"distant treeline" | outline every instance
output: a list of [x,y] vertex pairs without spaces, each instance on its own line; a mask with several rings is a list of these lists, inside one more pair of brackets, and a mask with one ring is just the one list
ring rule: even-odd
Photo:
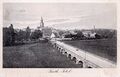
[[117,30],[111,29],[97,29],[94,31],[102,37],[100,38],[111,38],[109,39],[113,38],[116,38],[117,40]]
[[[77,40],[80,39],[117,39],[117,30],[111,29],[98,29],[92,30],[94,29],[91,29],[87,30],[71,30],[73,31],[77,34],[73,34],[69,31],[67,31],[59,30],[60,37],[61,36],[65,33],[67,33],[65,36],[65,38],[72,38],[76,40],[77,38]],[[85,36],[83,33],[84,31],[88,31],[96,33],[95,34],[95,38],[92,38],[88,37],[90,38],[86,37]]]
[[30,28],[28,27],[24,30],[22,30],[18,29],[18,30],[13,28],[13,27],[12,23],[9,27],[4,27],[3,30],[3,45],[6,46],[11,46],[19,44],[24,44],[26,42],[38,39],[38,38],[42,37],[42,33],[39,29],[38,31],[37,29],[32,32]]
[[[19,44],[23,44],[27,42],[32,42],[37,40],[43,36],[43,34],[41,30],[37,29],[33,30],[28,27],[24,30],[20,29],[14,29],[13,25],[12,24],[8,27],[4,27],[3,30],[3,45],[6,46],[11,46]],[[56,38],[62,38],[62,37],[64,34],[64,38],[72,38],[74,40],[81,40],[85,39],[83,40],[94,39],[117,39],[117,31],[112,29],[94,29],[96,30],[90,29],[92,30],[72,30],[72,33],[71,30],[65,30],[67,31],[61,30],[55,30],[59,33],[56,34]],[[90,31],[95,33],[95,38],[87,37],[86,38],[83,32],[85,31]]]
[[[98,35],[99,35],[101,39],[117,39],[117,30],[113,29],[94,29],[96,30],[91,29],[90,31],[94,32]],[[82,31],[84,31],[83,29]]]

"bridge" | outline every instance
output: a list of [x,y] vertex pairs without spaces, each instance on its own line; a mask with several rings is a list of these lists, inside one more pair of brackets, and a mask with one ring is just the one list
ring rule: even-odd
[[112,68],[116,67],[116,64],[113,62],[105,58],[92,54],[88,52],[74,47],[70,45],[64,43],[60,41],[55,40],[51,40],[51,42],[52,46],[58,49],[62,54],[66,55],[66,56],[77,64],[78,64],[82,67],[80,68]]

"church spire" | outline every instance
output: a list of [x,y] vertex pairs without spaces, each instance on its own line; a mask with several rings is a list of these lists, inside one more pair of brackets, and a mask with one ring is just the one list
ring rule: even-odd
[[43,21],[43,18],[41,16],[41,21]]
[[45,27],[44,26],[43,18],[41,16],[40,27],[41,28]]

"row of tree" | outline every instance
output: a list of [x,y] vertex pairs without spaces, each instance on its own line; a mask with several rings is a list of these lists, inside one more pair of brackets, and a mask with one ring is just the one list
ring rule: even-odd
[[78,39],[83,39],[84,36],[81,31],[77,31],[79,32],[75,32],[78,34],[72,34],[70,33],[65,35],[64,38],[71,38],[75,40]]
[[[65,36],[65,38],[80,39],[116,39],[117,37],[117,31],[112,29],[98,29],[94,30],[87,30],[88,31],[95,32],[96,34],[95,33],[95,38],[88,38],[84,36],[83,32],[86,31],[86,30],[72,30],[77,34],[73,34],[69,32],[68,34],[68,31],[66,35]],[[64,31],[60,30],[59,33],[61,35],[65,34],[66,33],[66,31]]]
[[[16,44],[17,43],[21,44],[19,43],[25,43],[27,41],[37,40],[37,39],[41,38],[43,34],[41,30],[37,29],[33,31],[28,27],[24,30],[19,30],[21,29],[17,30],[19,29],[14,29],[12,24],[8,27],[4,27],[3,30],[3,45],[6,46],[11,46]],[[113,38],[116,39],[117,37],[117,32],[116,30],[108,29],[97,29],[95,30],[96,34],[95,36],[96,38],[94,39],[104,39],[102,38],[109,39]],[[88,39],[86,38],[85,38],[82,32],[85,30],[74,30],[75,33],[77,33],[77,34],[73,34],[69,33],[65,35],[65,38],[71,38],[76,40],[77,39]],[[61,30],[57,30],[60,36],[61,36],[67,32],[65,31]],[[88,31],[92,31],[94,30],[90,30]],[[70,31],[66,31],[68,32]]]
[[31,30],[28,26],[25,30],[15,29],[14,29],[12,24],[8,27],[4,27],[3,30],[3,45],[6,46],[10,46],[18,44],[18,43],[21,44],[25,43],[27,41],[35,40],[42,37],[42,32],[41,31],[37,29],[33,31],[31,31]]
[[12,25],[8,28],[3,28],[3,45],[5,46],[9,45],[13,45],[15,42],[15,35],[16,35],[14,31],[13,25],[11,24]]
[[96,29],[96,33],[100,35],[101,37],[102,38],[115,39],[117,38],[117,30],[111,29]]

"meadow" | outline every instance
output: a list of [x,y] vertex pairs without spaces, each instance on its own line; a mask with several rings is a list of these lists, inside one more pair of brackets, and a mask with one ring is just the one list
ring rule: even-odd
[[46,43],[39,42],[41,43],[28,44],[15,46],[5,47],[3,47],[3,68],[79,68],[80,66],[81,65],[77,65],[72,61],[64,55],[60,53],[57,49],[53,48],[50,43],[46,42]]
[[95,39],[91,40],[80,40],[66,41],[62,41],[68,44],[78,48],[86,51],[87,52],[97,55],[112,61],[115,62],[117,61],[117,40],[115,39]]

